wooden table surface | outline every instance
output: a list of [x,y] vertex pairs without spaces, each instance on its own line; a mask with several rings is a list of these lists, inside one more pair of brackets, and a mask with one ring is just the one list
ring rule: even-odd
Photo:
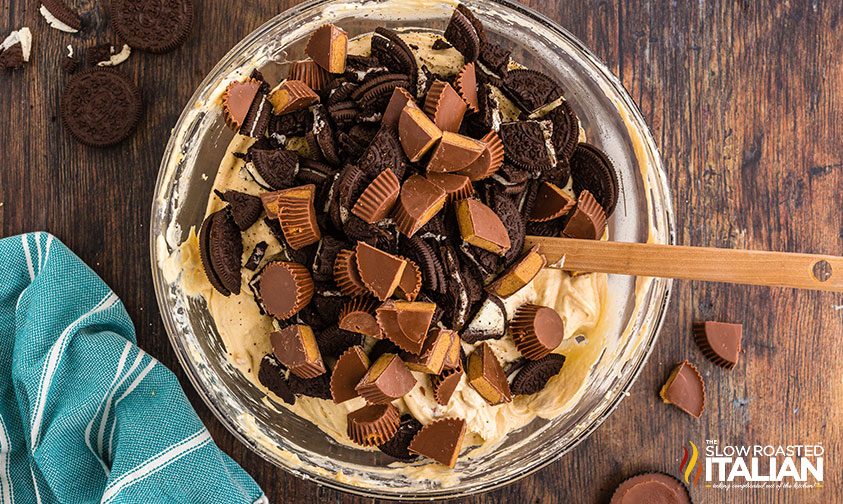
[[[533,0],[528,4],[576,34],[619,76],[641,109],[654,134],[669,173],[678,225],[677,240],[684,244],[841,254],[843,250],[843,25],[843,4],[838,0],[745,1]],[[717,438],[723,444],[785,444],[822,443],[826,450],[824,488],[808,490],[723,491],[699,486],[692,490],[696,502],[843,502],[843,298],[838,294],[681,282],[675,285],[670,311],[651,359],[628,397],[601,427],[569,455],[529,478],[464,502],[605,502],[623,477],[652,469],[677,474],[683,445]],[[154,181],[169,132],[196,86],[230,47],[262,23],[297,2],[286,0],[197,0],[196,27],[188,43],[165,57],[136,53],[120,68],[140,83],[146,108],[143,123],[130,141],[106,150],[89,149],[72,141],[58,120],[59,97],[65,77],[59,66],[65,45],[83,47],[114,40],[99,1],[78,0],[81,9],[94,10],[95,29],[76,37],[47,28],[34,1],[4,0],[0,6],[0,34],[28,25],[35,35],[32,61],[24,70],[0,74],[0,237],[39,229],[53,232],[92,266],[124,301],[138,328],[140,345],[175,371],[218,445],[252,474],[273,502],[365,502],[290,476],[265,462],[233,438],[202,403],[180,369],[159,318],[150,275],[147,230]],[[689,329],[692,321],[709,318],[743,322],[745,335],[741,364],[728,373],[706,362],[695,346]],[[661,403],[656,393],[673,365],[686,358],[696,363],[707,381],[707,411],[699,421]]]

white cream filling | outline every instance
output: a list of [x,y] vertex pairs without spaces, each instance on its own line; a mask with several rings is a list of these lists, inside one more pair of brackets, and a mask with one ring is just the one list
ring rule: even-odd
[[51,27],[58,30],[69,33],[78,33],[79,30],[73,28],[58,19],[42,4],[40,7],[39,11],[42,16]]

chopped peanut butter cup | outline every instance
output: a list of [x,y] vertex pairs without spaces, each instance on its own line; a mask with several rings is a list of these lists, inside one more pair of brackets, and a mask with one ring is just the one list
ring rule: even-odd
[[454,202],[463,199],[469,198],[474,195],[474,189],[470,179],[465,175],[449,173],[429,173],[427,176],[428,180],[441,188],[446,192],[448,202]]
[[694,365],[686,360],[679,364],[672,372],[660,392],[661,399],[667,404],[672,404],[692,416],[699,418],[705,410],[705,385],[702,377]]
[[273,107],[273,112],[277,115],[281,115],[306,109],[319,101],[319,97],[304,81],[288,79],[282,82],[271,91],[268,98]]
[[442,135],[441,140],[433,151],[427,166],[427,171],[430,173],[458,172],[466,169],[481,156],[486,148],[486,144],[482,141],[448,131],[444,131]]
[[442,132],[428,116],[413,102],[408,102],[400,114],[398,122],[398,132],[399,140],[405,153],[411,162],[418,162],[441,138]]
[[422,274],[417,264],[413,261],[407,258],[403,258],[407,263],[395,292],[395,296],[402,298],[407,301],[415,301],[421,290],[423,281]]
[[443,370],[462,368],[463,362],[462,340],[459,334],[455,332],[449,349],[446,355],[443,366]]
[[308,87],[314,91],[319,92],[327,88],[332,78],[330,74],[313,60],[305,60],[295,61],[290,64],[288,79],[301,81],[305,83]]
[[510,326],[515,345],[524,357],[531,360],[538,360],[549,354],[561,344],[564,334],[564,323],[556,311],[550,308],[529,304],[525,304],[517,310]]
[[515,263],[490,284],[486,288],[487,291],[501,298],[508,298],[530,283],[546,264],[546,259],[544,255],[539,252],[538,245],[527,252]]
[[343,294],[349,296],[358,296],[367,293],[368,289],[360,276],[357,266],[355,251],[344,249],[337,254],[333,269],[334,279],[338,287]]
[[235,131],[239,131],[245,121],[254,101],[259,94],[262,83],[255,79],[250,78],[244,81],[236,81],[229,84],[222,97],[223,109],[223,115],[228,126]]
[[712,362],[726,369],[731,369],[737,364],[741,350],[742,334],[742,325],[711,321],[695,323],[693,329],[695,340],[704,355]]
[[610,504],[693,504],[687,489],[678,479],[663,473],[643,473],[630,478],[622,482],[612,494]]
[[267,214],[270,218],[277,218],[285,239],[293,249],[298,250],[319,241],[322,235],[316,220],[316,212],[314,206],[314,200],[316,189],[315,184],[309,184],[260,195]]
[[356,390],[360,396],[364,397],[369,404],[386,404],[407,394],[416,385],[416,380],[410,371],[397,354],[385,353],[374,362],[357,385]]
[[498,134],[494,131],[490,131],[481,140],[486,146],[482,154],[473,162],[467,167],[458,173],[468,176],[470,180],[477,181],[485,179],[495,174],[501,167],[504,161],[505,156],[503,144]]
[[436,401],[439,405],[447,406],[462,378],[465,373],[462,364],[450,369],[445,369],[438,375],[431,376],[431,385],[433,390],[433,394]]
[[305,51],[306,54],[321,67],[330,73],[336,74],[345,72],[348,40],[348,36],[346,32],[340,28],[332,24],[326,24],[315,30],[308,41]]
[[369,291],[382,301],[391,297],[401,281],[407,261],[397,256],[393,255],[371,246],[364,242],[358,242],[355,253],[358,271],[363,282]]
[[504,255],[511,247],[509,233],[498,215],[491,209],[478,200],[472,199],[464,199],[456,203],[456,215],[461,235],[464,241],[479,248],[492,252],[498,255]]
[[305,379],[314,378],[327,372],[314,335],[310,325],[296,324],[274,332],[270,336],[275,356],[294,374]]
[[395,204],[398,198],[401,189],[400,182],[392,170],[387,168],[376,177],[364,191],[355,204],[352,210],[352,214],[356,215],[369,224],[373,224],[387,217]]
[[409,451],[424,456],[451,468],[455,466],[458,457],[461,450],[466,430],[465,419],[443,418],[426,425],[418,432],[409,445]]
[[404,87],[396,87],[393,92],[382,117],[381,124],[385,126],[394,127],[398,126],[399,119],[402,112],[407,104],[410,103],[416,104],[411,94]]
[[334,403],[339,404],[359,396],[355,388],[368,370],[370,364],[367,356],[362,347],[358,346],[352,346],[343,353],[338,359],[332,371],[330,382],[331,393]]
[[309,304],[313,296],[314,286],[310,273],[304,265],[293,262],[283,262],[277,261],[268,264],[260,273],[258,291],[262,305],[269,314],[280,320],[288,319]]
[[455,82],[455,86],[456,90],[464,101],[473,112],[479,112],[479,104],[477,92],[477,84],[475,64],[472,61],[464,66],[457,75]]
[[380,331],[376,319],[376,309],[378,305],[376,300],[368,296],[358,296],[349,301],[345,304],[340,312],[338,325],[340,329],[357,333],[376,338],[380,338]]
[[530,213],[529,220],[533,222],[544,222],[559,218],[567,214],[576,204],[576,200],[566,192],[556,185],[549,182],[542,182],[537,191],[533,205]]
[[467,374],[469,383],[489,404],[494,405],[511,401],[511,394],[507,378],[492,348],[485,342],[477,346],[469,357]]
[[596,240],[602,237],[606,227],[606,214],[603,209],[589,191],[585,190],[580,193],[577,203],[576,209],[568,221],[563,231],[563,236],[570,238],[589,239]]
[[352,441],[361,446],[375,446],[388,442],[396,433],[400,423],[400,415],[396,407],[390,404],[368,405],[347,414],[347,434]]
[[396,205],[393,212],[396,225],[401,232],[408,237],[412,237],[417,231],[434,217],[445,205],[447,194],[442,188],[420,175],[412,175],[404,182]]
[[420,354],[437,306],[428,302],[417,302],[395,301],[389,300],[376,309],[376,317],[381,335],[394,343],[403,350],[415,354]]
[[435,375],[439,374],[443,371],[445,361],[452,346],[453,342],[457,337],[456,332],[446,329],[435,329],[430,331],[426,338],[419,354],[411,356],[406,359],[406,364],[409,369],[420,372]]
[[432,119],[434,124],[443,132],[458,132],[467,108],[466,103],[453,87],[448,83],[437,79],[431,86],[428,92],[424,105],[424,112]]

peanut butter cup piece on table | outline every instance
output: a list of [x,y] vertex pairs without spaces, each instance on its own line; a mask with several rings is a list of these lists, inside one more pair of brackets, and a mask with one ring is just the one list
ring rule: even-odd
[[462,123],[463,118],[467,109],[467,105],[460,95],[449,83],[439,80],[435,80],[431,86],[426,97],[423,108],[426,114],[432,119],[434,124],[443,132],[458,132]]
[[276,218],[279,222],[285,238],[289,245],[295,250],[299,250],[306,246],[316,243],[321,239],[321,233],[316,218],[314,202],[316,187],[313,183],[260,195],[267,214],[270,218]]
[[428,116],[413,102],[408,102],[402,111],[398,123],[398,136],[403,150],[411,162],[418,162],[441,138],[442,132]]
[[356,215],[369,224],[373,224],[387,217],[391,211],[397,200],[401,189],[400,182],[392,170],[387,168],[383,171],[368,185],[359,198],[352,209],[352,213]]
[[376,316],[376,311],[378,304],[376,300],[367,296],[358,296],[345,303],[340,313],[339,320],[339,328],[344,330],[353,332],[376,338],[380,338],[380,330],[377,323]]
[[416,385],[416,380],[410,371],[397,354],[385,353],[378,358],[371,366],[356,387],[356,391],[371,404],[386,404],[407,394]]
[[418,355],[412,355],[407,357],[405,362],[407,366],[411,370],[433,375],[437,375],[441,373],[446,359],[454,341],[458,338],[456,332],[446,329],[435,329],[429,332]]
[[503,255],[511,248],[511,244],[508,232],[502,221],[494,211],[476,199],[465,199],[456,203],[456,215],[461,236],[464,241],[479,248],[492,252],[498,255]]
[[281,115],[306,109],[310,106],[319,102],[319,97],[304,81],[287,79],[276,86],[269,94],[268,98],[273,107],[273,112],[277,115]]
[[586,239],[597,240],[601,239],[606,228],[606,214],[602,208],[589,191],[585,190],[579,194],[576,209],[569,219],[562,232],[563,236],[570,238]]
[[326,24],[317,29],[312,33],[305,49],[306,54],[321,67],[330,73],[335,74],[344,73],[346,65],[348,34],[340,28],[332,24]]
[[453,418],[442,418],[425,425],[412,440],[409,446],[409,451],[424,456],[449,467],[454,467],[461,450],[466,430],[465,420]]
[[389,403],[380,405],[369,405],[348,414],[347,419],[347,433],[350,439],[360,446],[375,446],[383,444],[390,440],[397,432],[401,420],[397,408]]
[[331,392],[334,403],[339,404],[359,396],[355,388],[368,370],[370,363],[368,358],[362,347],[358,346],[352,346],[343,353],[338,359],[332,371],[330,382]]
[[302,324],[295,324],[271,333],[270,338],[275,356],[294,374],[302,378],[314,378],[325,373],[326,369],[313,332],[310,326]]
[[446,191],[421,175],[412,175],[403,183],[399,198],[393,212],[393,216],[397,227],[405,236],[411,237],[422,227],[426,224],[440,211],[444,208],[447,196]]
[[208,216],[201,227],[199,237],[199,245],[200,259],[207,278],[212,286],[223,295],[239,294],[241,287],[241,261],[243,250],[242,237],[239,230],[229,209],[223,209]]
[[535,246],[523,255],[516,263],[511,266],[490,284],[486,288],[487,291],[501,298],[508,298],[519,291],[533,280],[538,273],[546,266],[546,259],[544,255],[539,252],[538,246]]
[[630,478],[622,482],[613,493],[610,504],[688,504],[692,503],[687,487],[674,477],[661,473],[645,473]]
[[392,457],[402,461],[409,462],[417,459],[418,455],[409,452],[408,447],[413,438],[421,429],[424,426],[410,414],[401,415],[399,427],[395,435],[389,441],[377,446],[382,452]]
[[672,404],[692,416],[699,418],[704,411],[705,403],[705,385],[702,377],[694,365],[686,360],[676,366],[660,391],[660,396],[665,404]]
[[357,296],[368,293],[366,285],[361,278],[357,266],[357,261],[355,251],[345,249],[338,252],[334,263],[333,272],[335,281],[342,294],[349,296]]
[[436,310],[436,304],[428,302],[412,302],[387,300],[376,311],[376,317],[380,332],[380,336],[388,339],[407,352],[417,354],[421,352]]
[[479,181],[492,176],[500,169],[503,164],[505,156],[504,146],[498,134],[494,131],[489,131],[481,140],[485,145],[483,153],[473,162],[458,173],[469,177],[470,181]]
[[357,268],[361,279],[369,291],[382,301],[386,300],[391,297],[400,283],[407,261],[402,258],[383,251],[364,242],[358,242],[355,253]]
[[577,201],[561,188],[552,183],[546,181],[541,183],[538,189],[530,211],[529,221],[534,222],[546,222],[567,215],[576,205]]
[[564,324],[558,313],[551,308],[530,304],[526,304],[518,309],[511,323],[510,327],[515,345],[524,357],[531,360],[538,360],[549,354],[561,344],[564,334]]
[[459,172],[465,170],[481,156],[486,148],[486,144],[482,141],[455,133],[445,131],[430,157],[427,167],[429,173]]
[[261,304],[268,313],[279,320],[284,320],[293,316],[310,303],[313,296],[314,286],[310,273],[304,265],[298,263],[277,261],[266,265],[260,273],[258,283],[258,291]]
[[563,366],[566,359],[563,355],[551,353],[540,359],[526,362],[517,372],[511,383],[511,392],[515,395],[528,395],[537,393],[544,389],[551,378],[559,374]]
[[478,345],[469,357],[467,374],[469,383],[489,404],[494,405],[511,401],[511,394],[507,378],[492,348],[485,342]]
[[440,374],[431,376],[431,384],[434,397],[437,403],[444,406],[448,405],[465,372],[460,362],[456,367],[448,369],[444,369]]
[[300,81],[307,85],[309,88],[318,93],[326,89],[333,78],[328,72],[314,61],[310,59],[291,62],[289,68],[288,79]]
[[441,188],[447,193],[447,202],[453,202],[468,198],[474,195],[474,189],[470,179],[465,175],[450,173],[429,173],[426,177],[428,180]]
[[695,340],[700,349],[707,358],[714,363],[726,369],[732,369],[738,362],[741,350],[742,334],[742,325],[712,321],[694,323],[693,330]]

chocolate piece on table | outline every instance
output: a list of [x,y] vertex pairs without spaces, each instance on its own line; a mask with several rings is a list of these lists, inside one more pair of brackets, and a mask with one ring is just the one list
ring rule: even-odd
[[367,372],[370,364],[368,357],[360,346],[352,346],[339,357],[336,364],[333,369],[330,380],[331,392],[334,403],[339,404],[359,396],[355,388],[356,386]]
[[344,330],[353,332],[376,338],[380,338],[380,330],[377,323],[376,316],[376,309],[378,305],[376,300],[367,296],[358,296],[345,303],[339,315],[339,328]]
[[440,187],[421,175],[411,175],[402,186],[398,201],[393,212],[393,216],[397,227],[406,237],[411,237],[440,211],[444,208],[447,196],[446,192]]
[[220,293],[226,296],[240,293],[242,279],[241,272],[241,258],[243,251],[242,236],[229,210],[224,209],[207,216],[200,230],[199,239],[199,250],[201,263],[209,283]]
[[486,148],[486,144],[482,141],[448,131],[444,131],[440,141],[433,151],[427,166],[428,173],[441,172],[457,172],[465,170],[480,158]]
[[400,182],[392,170],[387,168],[378,175],[366,188],[360,196],[352,209],[352,213],[356,215],[369,224],[373,224],[387,217],[395,204],[398,198],[401,189]]
[[456,90],[467,105],[475,113],[479,111],[479,106],[477,90],[477,84],[475,64],[473,62],[465,65],[456,76],[455,83]]
[[397,256],[387,253],[364,242],[358,242],[355,253],[358,271],[361,279],[368,289],[382,302],[392,296],[402,277],[407,261]]
[[258,378],[259,382],[285,402],[291,405],[295,403],[296,398],[289,386],[283,366],[273,354],[267,354],[262,358],[258,374]]
[[507,378],[494,352],[487,342],[478,345],[469,357],[467,374],[469,383],[489,404],[494,405],[511,401],[511,394]]
[[348,36],[346,32],[340,28],[332,24],[326,24],[317,29],[312,33],[305,49],[306,54],[321,67],[330,73],[337,74],[345,72],[347,50]]
[[273,112],[277,115],[281,115],[306,109],[312,105],[319,102],[319,95],[306,84],[302,81],[298,80],[287,79],[275,87],[269,94],[268,98],[273,107]]
[[664,473],[647,473],[634,476],[622,482],[616,489],[611,498],[610,504],[688,504],[692,503],[687,487],[677,479]]
[[528,220],[532,222],[544,222],[559,218],[567,214],[576,204],[576,200],[565,191],[559,187],[552,183],[546,181],[541,183],[537,191],[530,213]]
[[501,298],[507,298],[516,293],[532,281],[535,276],[546,266],[546,259],[544,255],[539,252],[538,246],[535,246],[521,257],[516,263],[511,266],[488,286],[486,288],[487,291]]
[[563,355],[552,353],[538,360],[527,361],[517,372],[511,383],[511,392],[515,395],[528,395],[537,393],[544,389],[548,381],[553,377],[559,374],[563,366],[566,359]]
[[385,337],[407,352],[417,354],[421,352],[436,309],[436,304],[427,302],[419,302],[395,301],[389,300],[375,310],[381,337]]
[[742,334],[742,325],[712,321],[707,321],[693,324],[693,331],[696,343],[707,358],[714,363],[726,369],[732,369],[737,364],[741,350]]
[[409,451],[429,458],[449,467],[454,467],[461,450],[466,429],[465,420],[453,418],[442,418],[424,426],[413,439],[409,446]]
[[469,177],[470,181],[477,181],[485,179],[493,175],[500,169],[503,164],[505,156],[503,144],[498,134],[494,131],[490,131],[481,140],[486,146],[482,154],[473,162],[459,173]]
[[660,391],[661,398],[667,404],[672,404],[690,415],[698,418],[702,415],[705,405],[705,385],[702,377],[694,365],[686,360],[679,364],[673,371]]
[[449,83],[439,80],[435,80],[428,92],[423,108],[425,113],[432,119],[434,124],[443,132],[455,132],[459,131],[464,116],[467,109],[467,105],[460,95]]
[[358,296],[368,292],[366,285],[361,278],[357,266],[357,261],[355,251],[346,249],[338,252],[333,269],[334,279],[342,294],[349,296]]
[[222,98],[223,110],[223,115],[228,126],[235,131],[239,131],[243,124],[260,90],[262,83],[255,79],[250,78],[244,81],[235,81],[229,84],[224,93]]
[[582,191],[587,190],[591,193],[605,211],[607,216],[611,216],[616,206],[619,196],[619,183],[617,173],[612,163],[604,152],[595,146],[585,143],[579,143],[576,148],[570,160],[571,174],[574,192],[579,195]]
[[428,180],[441,188],[446,192],[448,202],[454,202],[463,199],[469,198],[474,195],[474,188],[468,176],[460,174],[446,173],[429,173],[426,177]]
[[504,302],[495,295],[490,294],[483,302],[472,319],[462,330],[462,339],[468,343],[473,344],[483,340],[492,339],[499,339],[504,336],[507,328],[507,315]]
[[294,374],[302,378],[314,378],[325,373],[326,369],[313,332],[310,326],[302,324],[295,324],[271,333],[270,338],[275,356],[284,365]]
[[458,365],[452,368],[445,369],[438,375],[431,376],[431,385],[433,394],[436,401],[439,405],[447,406],[462,378],[465,373],[461,361]]
[[585,190],[579,194],[576,209],[569,219],[562,233],[564,237],[571,238],[597,240],[601,239],[606,228],[606,214],[602,208],[589,191]]
[[313,183],[261,195],[265,211],[270,218],[277,218],[282,229],[285,239],[294,250],[299,250],[306,246],[316,243],[321,239],[321,233],[316,218],[314,202],[316,187]]
[[404,88],[400,87],[396,87],[393,91],[392,95],[384,112],[380,124],[392,127],[397,127],[400,116],[408,102],[415,103],[415,102],[411,94]]
[[399,427],[395,435],[388,441],[378,446],[379,450],[392,457],[405,462],[409,462],[417,459],[418,455],[410,453],[408,449],[410,443],[417,433],[422,429],[423,425],[410,414],[401,415]]
[[418,355],[411,356],[406,359],[406,364],[409,369],[420,372],[434,375],[438,375],[442,372],[446,358],[450,349],[452,348],[453,341],[457,338],[456,332],[446,329],[435,329],[430,331],[425,340],[421,350]]
[[287,79],[301,81],[314,91],[319,92],[325,90],[332,79],[331,75],[314,61],[310,59],[291,62]]
[[293,316],[310,303],[313,296],[314,286],[310,273],[306,267],[301,264],[293,262],[284,262],[276,261],[266,265],[260,273],[258,288],[261,304],[269,314],[280,320],[284,320]]
[[395,292],[396,296],[401,298],[406,301],[415,301],[421,290],[423,280],[421,272],[417,264],[412,260],[404,258],[407,264]]
[[564,324],[560,316],[554,309],[531,304],[525,304],[518,309],[511,323],[510,327],[515,345],[524,357],[531,360],[538,360],[549,354],[561,344],[564,334]]
[[456,203],[456,215],[461,235],[464,241],[479,248],[492,252],[498,255],[504,255],[511,247],[509,235],[506,228],[496,213],[478,200],[472,199],[464,199]]
[[426,114],[414,102],[408,102],[400,114],[398,124],[398,132],[399,140],[405,153],[411,162],[418,162],[441,138],[442,132]]
[[243,267],[248,270],[252,271],[256,271],[264,257],[266,253],[268,246],[267,242],[263,241],[257,243],[254,248],[247,261]]
[[400,419],[399,413],[396,407],[390,404],[368,405],[347,414],[347,434],[352,441],[361,446],[375,446],[383,444],[390,440],[398,430]]
[[410,371],[397,354],[385,353],[374,362],[357,385],[356,390],[360,396],[364,397],[369,404],[386,404],[407,394],[416,385],[416,380]]

